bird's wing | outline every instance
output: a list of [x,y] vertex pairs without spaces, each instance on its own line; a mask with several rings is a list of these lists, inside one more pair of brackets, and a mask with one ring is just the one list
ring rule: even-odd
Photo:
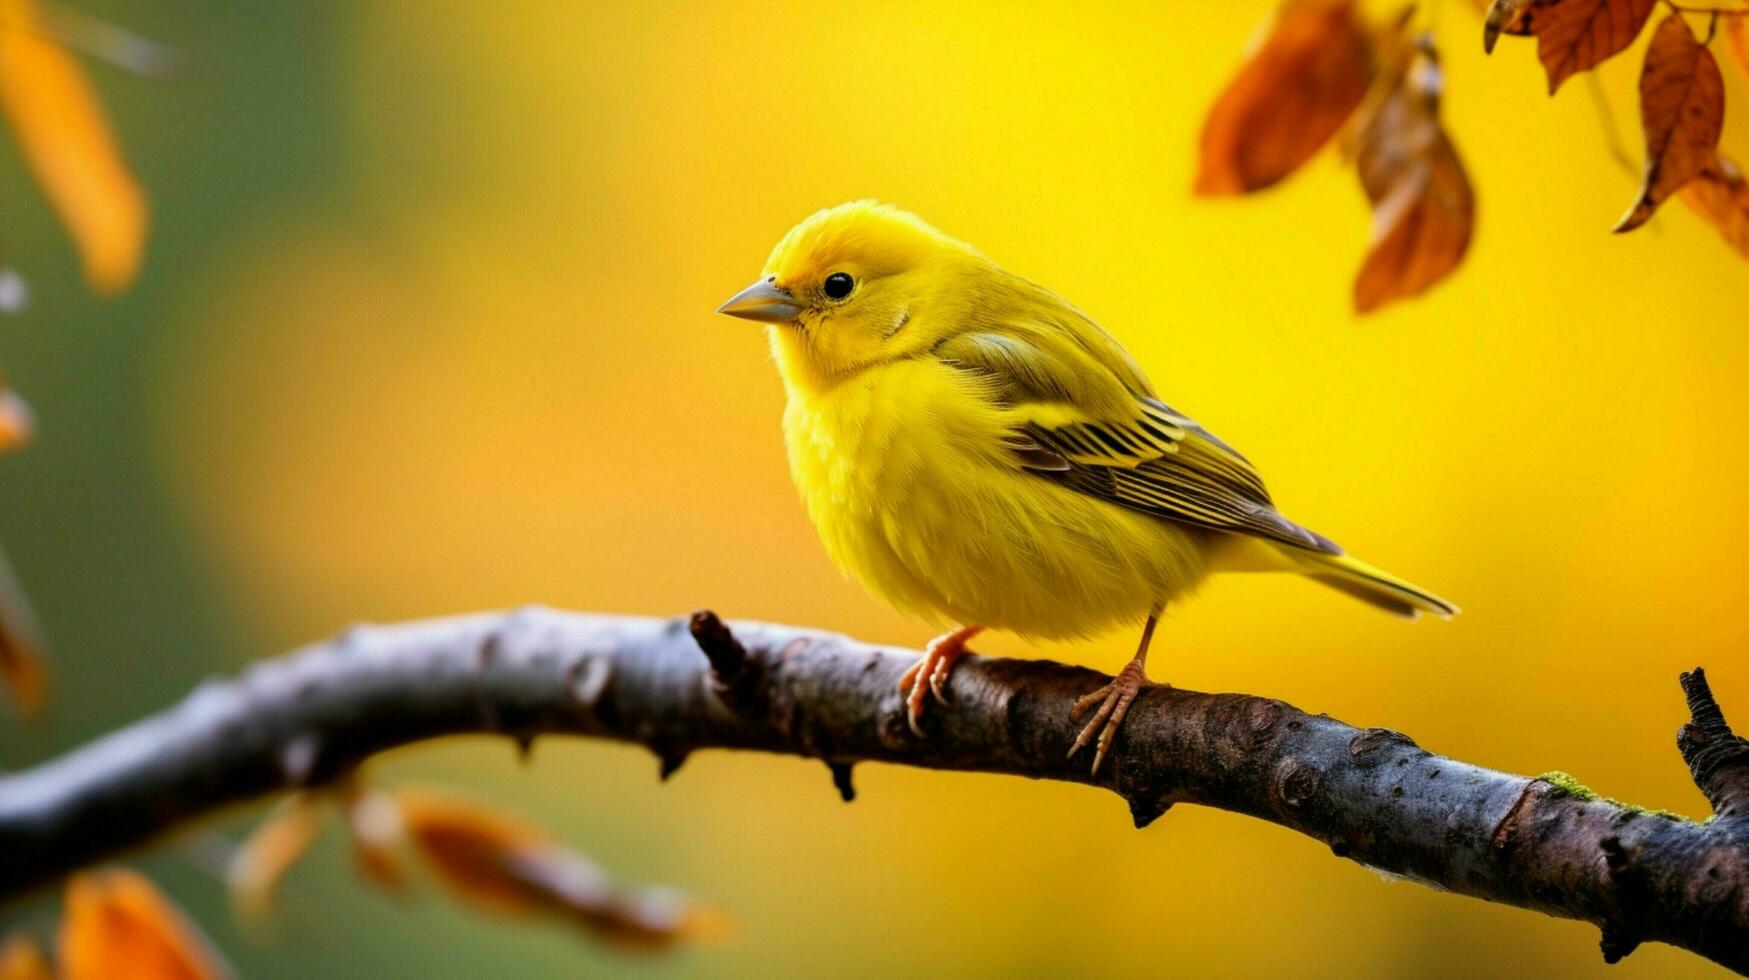
[[[1061,326],[1009,326],[1000,331],[971,331],[946,338],[934,351],[945,363],[980,376],[989,386],[990,397],[1013,410],[1020,421],[1005,440],[1016,466],[1090,496],[1145,513],[1211,529],[1250,534],[1317,551],[1339,554],[1337,545],[1279,515],[1259,474],[1248,460],[1198,424],[1170,408],[1145,388],[1146,383],[1120,348],[1103,349]],[[1114,350],[1128,371],[1116,371],[1106,362]]]

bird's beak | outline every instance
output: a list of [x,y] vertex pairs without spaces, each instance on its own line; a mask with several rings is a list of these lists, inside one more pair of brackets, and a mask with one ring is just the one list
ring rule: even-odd
[[718,308],[717,312],[740,318],[771,323],[793,323],[801,311],[789,292],[768,279],[756,283],[736,294]]

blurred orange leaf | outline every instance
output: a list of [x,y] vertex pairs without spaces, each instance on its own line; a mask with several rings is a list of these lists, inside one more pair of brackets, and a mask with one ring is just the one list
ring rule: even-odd
[[1212,107],[1203,129],[1195,193],[1206,196],[1246,193],[1272,185],[1306,162],[1339,130],[1364,97],[1373,72],[1371,41],[1350,0],[1285,0],[1266,27],[1260,42]]
[[18,934],[10,937],[0,947],[0,980],[52,980],[52,973],[39,945],[27,935]]
[[1639,85],[1642,121],[1646,144],[1646,173],[1642,194],[1614,229],[1620,233],[1644,225],[1661,203],[1698,175],[1715,155],[1723,124],[1724,96],[1723,79],[1714,56],[1697,39],[1680,13],[1672,13],[1660,24],[1649,45]]
[[88,79],[74,59],[45,35],[32,0],[0,0],[0,99],[28,165],[49,198],[80,251],[87,280],[99,292],[112,293],[126,288],[134,279],[140,263],[147,221],[145,198],[119,154],[105,114]]
[[1393,300],[1415,296],[1447,276],[1460,263],[1468,247],[1474,223],[1475,199],[1467,174],[1438,118],[1442,76],[1433,50],[1426,44],[1358,134],[1356,160],[1360,181],[1374,212],[1369,253],[1354,283],[1354,306],[1360,312],[1372,311]]
[[34,415],[29,407],[15,391],[0,382],[0,453],[9,452],[27,444],[34,434],[35,426]]
[[0,682],[9,689],[22,715],[28,719],[38,716],[46,699],[47,675],[43,655],[44,646],[35,615],[14,574],[4,551],[0,549]]
[[1733,160],[1716,154],[1695,178],[1682,188],[1681,197],[1689,206],[1717,229],[1725,240],[1745,257],[1749,259],[1749,183],[1740,167]]
[[1590,69],[1629,46],[1638,35],[1654,8],[1656,0],[1533,0],[1524,17],[1524,27],[1537,36],[1539,59],[1546,70],[1550,94],[1554,93],[1566,79],[1579,72]]
[[504,914],[547,916],[568,921],[600,937],[630,946],[658,947],[693,938],[711,930],[713,919],[667,891],[623,886],[589,860],[550,839],[541,829],[513,815],[469,799],[429,791],[399,790],[394,795],[408,839],[455,895],[484,909]]
[[229,975],[197,929],[140,874],[118,869],[77,874],[69,883],[58,945],[64,980],[208,980]]
[[306,852],[320,831],[324,812],[320,799],[309,793],[296,793],[264,820],[233,855],[227,866],[225,876],[233,904],[239,915],[246,920],[260,920],[271,905],[274,890],[282,877]]

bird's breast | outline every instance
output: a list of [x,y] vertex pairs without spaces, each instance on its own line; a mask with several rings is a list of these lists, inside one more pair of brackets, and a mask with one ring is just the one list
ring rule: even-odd
[[916,371],[894,366],[864,372],[826,390],[804,393],[792,390],[784,421],[792,473],[814,520],[872,519],[925,467],[933,448],[940,445],[944,435],[931,421],[931,413],[920,410],[930,397],[930,384]]
[[958,372],[933,361],[915,360],[882,365],[823,389],[790,388],[785,427],[792,473],[808,512],[834,562],[895,605],[917,614],[942,615],[943,600],[926,563],[919,560],[919,542],[950,536],[955,485],[968,485],[960,470],[1000,441],[974,432],[979,414],[989,409],[969,399]]
[[792,471],[806,507],[833,561],[891,603],[914,614],[1004,628],[1039,636],[1085,635],[1116,622],[1134,620],[1202,577],[1196,536],[1175,525],[1074,492],[1019,468],[1007,456],[1003,437],[1017,421],[979,389],[975,378],[938,361],[922,359],[881,366],[825,390],[791,391],[785,422]]

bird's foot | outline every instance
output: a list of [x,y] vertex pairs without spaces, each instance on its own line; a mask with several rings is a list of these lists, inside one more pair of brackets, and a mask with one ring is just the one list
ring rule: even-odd
[[943,706],[948,703],[945,685],[955,664],[966,652],[966,644],[981,631],[982,627],[964,627],[933,639],[926,645],[924,656],[911,666],[901,678],[898,687],[902,693],[908,692],[906,703],[908,725],[919,738],[924,735],[919,722],[927,696],[931,693]]
[[1071,758],[1084,747],[1097,738],[1096,749],[1091,772],[1097,774],[1131,705],[1147,681],[1143,672],[1142,661],[1140,657],[1129,662],[1111,683],[1077,700],[1069,713],[1070,721],[1077,721],[1097,706],[1097,711],[1080,732],[1068,753]]

